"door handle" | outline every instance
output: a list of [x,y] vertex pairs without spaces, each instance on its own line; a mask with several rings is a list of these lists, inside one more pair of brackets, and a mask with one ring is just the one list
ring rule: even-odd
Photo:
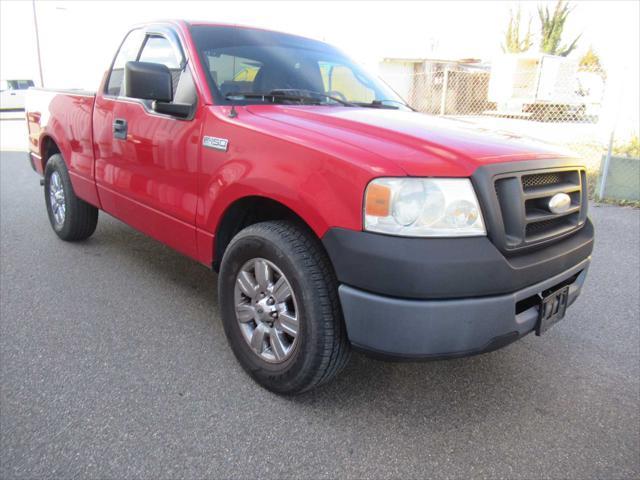
[[127,121],[123,119],[118,119],[116,118],[113,122],[113,134],[114,138],[125,140],[127,139]]

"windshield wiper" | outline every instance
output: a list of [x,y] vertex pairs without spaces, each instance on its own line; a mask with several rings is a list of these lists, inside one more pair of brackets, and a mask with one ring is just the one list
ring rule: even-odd
[[282,92],[290,96],[300,96],[306,98],[312,97],[314,96],[329,99],[340,104],[345,106],[349,106],[353,107],[355,104],[346,100],[344,100],[334,96],[326,94],[322,92],[315,91],[303,89],[278,89],[271,92],[272,93],[277,93]]
[[388,99],[382,100],[374,100],[368,103],[366,102],[357,102],[356,105],[359,106],[371,108],[397,109],[399,109],[399,106],[390,105],[386,104],[389,102],[397,104],[401,106],[409,109],[415,112],[416,110],[407,104],[403,102],[398,100]]
[[314,102],[310,104],[321,104],[318,97],[322,98],[326,98],[345,106],[355,106],[355,104],[349,102],[336,97],[319,92],[297,89],[276,89],[266,93],[242,92],[233,92],[225,95],[225,99],[233,100],[234,99],[261,99],[266,102],[268,98],[273,102],[280,100],[298,101],[302,104]]

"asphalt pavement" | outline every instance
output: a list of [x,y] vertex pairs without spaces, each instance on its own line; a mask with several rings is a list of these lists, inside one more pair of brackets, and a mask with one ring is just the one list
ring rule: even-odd
[[597,227],[597,242],[587,287],[565,319],[540,338],[531,335],[499,351],[470,358],[424,363],[385,363],[356,354],[337,381],[297,398],[281,398],[260,388],[239,368],[227,344],[217,311],[216,274],[102,213],[95,236],[82,244],[59,241],[48,225],[41,186],[24,153],[4,152],[0,156],[0,298],[0,478],[302,478],[638,478],[640,474],[640,239],[640,210],[609,206],[593,206],[590,213]]

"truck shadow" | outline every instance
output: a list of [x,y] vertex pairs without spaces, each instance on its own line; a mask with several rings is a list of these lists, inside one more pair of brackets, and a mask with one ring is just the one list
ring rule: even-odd
[[[450,419],[458,414],[461,421],[480,422],[491,412],[502,415],[511,408],[513,413],[520,411],[523,404],[532,403],[528,397],[535,385],[535,380],[522,377],[522,365],[533,364],[536,353],[528,346],[526,339],[495,352],[468,358],[422,362],[385,362],[354,352],[348,366],[336,380],[315,390],[296,397],[283,398],[269,393],[254,384],[255,394],[282,406],[316,413],[310,417],[320,419],[329,412],[349,412],[357,418],[359,414],[392,419],[398,422],[426,422],[444,416]],[[88,255],[111,257],[113,261],[124,261],[142,274],[152,276],[160,283],[169,283],[176,299],[200,302],[215,315],[199,315],[184,317],[179,321],[194,322],[217,344],[228,348],[217,312],[217,274],[106,215],[101,215],[99,230],[85,245],[83,252]],[[229,350],[227,357],[238,375],[244,376],[246,383],[253,382],[235,362]],[[505,386],[509,385],[507,400]]]
[[510,345],[502,350],[473,357],[445,360],[400,363],[380,361],[358,353],[354,354],[345,370],[334,382],[289,401],[300,406],[320,410],[328,409],[349,410],[353,414],[372,415],[407,424],[407,428],[415,429],[417,423],[425,422],[432,423],[430,430],[439,423],[439,418],[458,418],[461,424],[480,423],[489,415],[503,416],[521,411],[523,406],[531,403],[530,394],[536,382],[522,376],[522,365],[527,363],[532,353],[525,345]]
[[217,291],[217,275],[211,270],[195,261],[180,254],[168,247],[102,212],[101,211],[97,232],[84,244],[92,247],[83,251],[87,254],[102,257],[110,256],[125,257],[127,263],[151,275],[157,276],[158,282],[165,281],[173,283],[175,287],[179,289],[183,288],[190,291],[195,290],[201,292],[203,301],[213,302],[212,307],[217,308],[216,295],[211,295]]

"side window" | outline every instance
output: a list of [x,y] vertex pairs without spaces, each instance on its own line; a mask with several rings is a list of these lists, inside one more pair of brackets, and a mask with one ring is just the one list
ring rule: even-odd
[[180,67],[180,63],[170,42],[166,38],[159,36],[148,36],[140,55],[139,61],[144,62],[163,64],[170,70],[172,78],[172,85],[174,98],[181,82],[181,77],[185,76]]
[[139,30],[134,30],[129,33],[119,50],[110,73],[106,93],[110,95],[119,96],[121,92],[124,74],[124,67],[127,61],[136,61],[142,41],[144,37],[143,32]]
[[180,69],[180,64],[170,43],[166,38],[158,36],[150,36],[147,39],[140,55],[139,61],[163,64],[171,70]]
[[173,99],[173,103],[182,103],[191,105],[195,105],[197,101],[196,89],[189,68],[180,69],[181,61],[172,46],[169,40],[164,37],[151,35],[147,37],[140,55],[139,61],[163,64],[170,70],[172,78]]
[[33,82],[30,80],[17,80],[17,86],[16,88],[20,90],[24,90],[34,86]]
[[215,55],[206,55],[207,61],[211,77],[223,97],[224,96],[233,93],[248,93],[253,91],[253,84],[257,74],[262,66],[260,62],[240,57],[223,54]]

